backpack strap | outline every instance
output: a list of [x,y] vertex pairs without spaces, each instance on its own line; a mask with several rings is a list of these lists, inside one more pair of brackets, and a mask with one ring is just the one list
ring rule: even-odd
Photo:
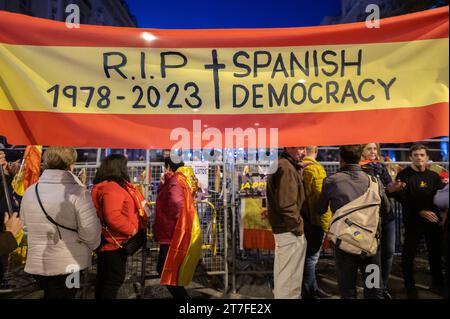
[[[380,201],[380,206],[381,208],[381,203],[383,200],[382,197],[382,189],[383,185],[380,181],[379,178],[368,174],[369,178],[369,188],[373,187],[373,188],[377,187],[377,190],[380,197],[381,202]],[[375,235],[375,237],[379,243],[381,231],[381,217],[378,222],[377,229]],[[380,211],[378,211],[379,216],[380,215]]]
[[369,178],[369,188],[373,188],[373,190],[376,190],[380,196],[381,198],[380,188],[378,180],[378,178],[372,175],[367,174]]
[[57,226],[58,233],[59,235],[59,237],[62,241],[61,231],[60,233],[59,227],[63,228],[70,231],[77,233],[78,231],[75,229],[70,228],[62,225],[58,223],[50,216],[48,214],[43,206],[39,195],[38,188],[39,183],[36,183],[35,190],[38,202],[48,221]]

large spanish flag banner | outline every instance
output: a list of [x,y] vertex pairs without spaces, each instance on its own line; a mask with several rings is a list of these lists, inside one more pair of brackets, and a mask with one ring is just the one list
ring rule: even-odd
[[68,28],[65,23],[0,12],[0,135],[6,135],[12,144],[63,145],[105,147],[163,148],[172,146],[179,138],[174,128],[190,133],[200,130],[203,147],[216,132],[223,133],[228,129],[252,129],[258,133],[258,139],[269,141],[271,128],[278,129],[278,146],[347,144],[370,142],[401,142],[448,135],[449,67],[448,6],[436,9],[380,20],[380,28],[370,28],[364,23],[298,28],[207,30],[164,30],[87,26]]

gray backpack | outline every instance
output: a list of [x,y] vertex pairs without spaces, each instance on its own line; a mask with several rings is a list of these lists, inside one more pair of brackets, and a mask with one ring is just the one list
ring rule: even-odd
[[331,221],[329,235],[334,244],[340,249],[350,254],[372,256],[376,254],[379,242],[379,235],[378,231],[380,219],[380,213],[381,200],[378,179],[368,175],[369,181],[369,188],[363,195],[348,203],[336,211]]

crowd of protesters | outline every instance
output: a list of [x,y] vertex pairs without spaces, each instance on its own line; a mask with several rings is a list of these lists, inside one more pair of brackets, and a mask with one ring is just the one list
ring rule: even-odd
[[[427,147],[423,145],[413,145],[410,150],[411,165],[399,173],[393,181],[385,166],[380,161],[380,149],[378,144],[352,145],[339,147],[341,170],[327,178],[323,168],[314,158],[317,150],[313,147],[287,147],[281,155],[276,172],[269,176],[267,188],[268,216],[275,237],[274,298],[326,298],[330,295],[320,288],[315,277],[315,269],[324,237],[330,236],[334,244],[335,266],[340,298],[350,299],[357,298],[357,277],[359,269],[363,278],[364,298],[377,299],[391,299],[389,280],[395,248],[395,220],[389,197],[393,197],[401,203],[405,233],[403,242],[402,263],[404,283],[407,297],[412,299],[419,298],[414,279],[414,260],[420,240],[425,237],[432,280],[430,290],[442,296],[448,296],[448,270],[444,282],[442,256],[448,261],[448,251],[444,253],[443,246],[448,250],[448,191],[439,175],[426,167],[429,160]],[[373,269],[378,269],[378,279],[369,280]],[[343,227],[331,230],[330,225],[346,222]],[[370,249],[364,246],[363,241],[372,238]],[[359,212],[359,218],[352,221],[350,215]],[[364,222],[375,227],[371,230]],[[348,233],[351,226],[356,227]]]
[[[427,168],[428,150],[424,145],[413,145],[410,150],[411,165],[392,178],[385,164],[380,161],[380,147],[377,143],[342,146],[339,150],[341,169],[336,173],[327,177],[325,169],[317,160],[318,147],[286,147],[279,158],[277,171],[268,176],[267,188],[268,216],[275,240],[274,281],[274,298],[328,298],[332,296],[319,286],[316,277],[316,267],[324,240],[333,239],[336,274],[340,298],[356,298],[358,269],[363,276],[364,298],[390,299],[389,280],[395,249],[396,222],[389,198],[394,198],[402,204],[404,230],[402,261],[403,279],[408,298],[419,298],[414,279],[414,260],[421,238],[425,237],[432,280],[430,290],[441,295],[448,296],[448,270],[443,274],[443,263],[448,266],[448,186],[444,184],[438,174]],[[24,223],[27,229],[28,250],[25,271],[32,275],[47,298],[74,298],[77,290],[68,284],[74,275],[91,266],[93,253],[97,256],[97,274],[95,297],[99,299],[117,298],[119,289],[125,280],[127,255],[122,248],[127,241],[148,226],[148,213],[143,195],[130,183],[126,157],[122,155],[111,155],[103,160],[94,179],[94,187],[91,192],[72,172],[77,155],[72,147],[50,147],[43,155],[43,171],[38,182],[28,188],[20,203],[20,214],[17,214],[19,203],[13,199],[15,214],[6,214],[5,194],[1,194],[0,201],[3,225],[0,235],[0,255],[4,260],[17,246],[16,238]],[[155,239],[160,245],[157,269],[160,276],[168,271],[167,258],[180,214],[193,204],[195,187],[186,182],[189,178],[183,163],[174,163],[168,156],[165,160],[165,173],[162,177],[158,192],[154,230]],[[357,210],[367,212],[368,218],[377,222],[373,236],[376,250],[349,251],[345,237],[339,238],[330,226],[340,218],[334,218],[350,207],[345,217]],[[166,285],[173,298],[184,299],[190,298],[184,287],[176,284]],[[0,150],[0,163],[10,184],[16,168],[6,162],[4,153]],[[378,266],[380,277],[369,286],[369,266]],[[353,239],[360,240],[362,234],[356,231]],[[347,218],[344,222],[359,226]],[[183,184],[191,185],[185,193]],[[361,206],[354,209],[358,200]]]

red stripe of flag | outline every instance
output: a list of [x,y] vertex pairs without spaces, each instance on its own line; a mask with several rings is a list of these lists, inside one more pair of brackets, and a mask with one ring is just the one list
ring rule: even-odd
[[[269,140],[269,128],[279,128],[279,146],[312,145],[339,145],[370,142],[375,139],[380,142],[389,143],[414,141],[449,134],[449,102],[445,102],[421,107],[373,110],[315,113],[311,113],[231,115],[180,115],[82,114],[27,111],[21,112],[0,110],[0,135],[5,135],[5,132],[14,132],[14,135],[8,134],[9,143],[23,145],[35,144],[48,145],[63,145],[84,147],[141,148],[171,148],[176,141],[170,141],[170,132],[175,128],[180,127],[192,131],[194,120],[201,120],[201,125],[217,128],[224,132],[225,128],[255,128],[267,128],[267,144]],[[382,129],[372,130],[367,127],[368,119],[373,123],[380,123]],[[132,132],[132,138],[125,132]],[[203,141],[203,145],[207,145],[209,141]],[[394,117],[395,121],[387,120]]]

